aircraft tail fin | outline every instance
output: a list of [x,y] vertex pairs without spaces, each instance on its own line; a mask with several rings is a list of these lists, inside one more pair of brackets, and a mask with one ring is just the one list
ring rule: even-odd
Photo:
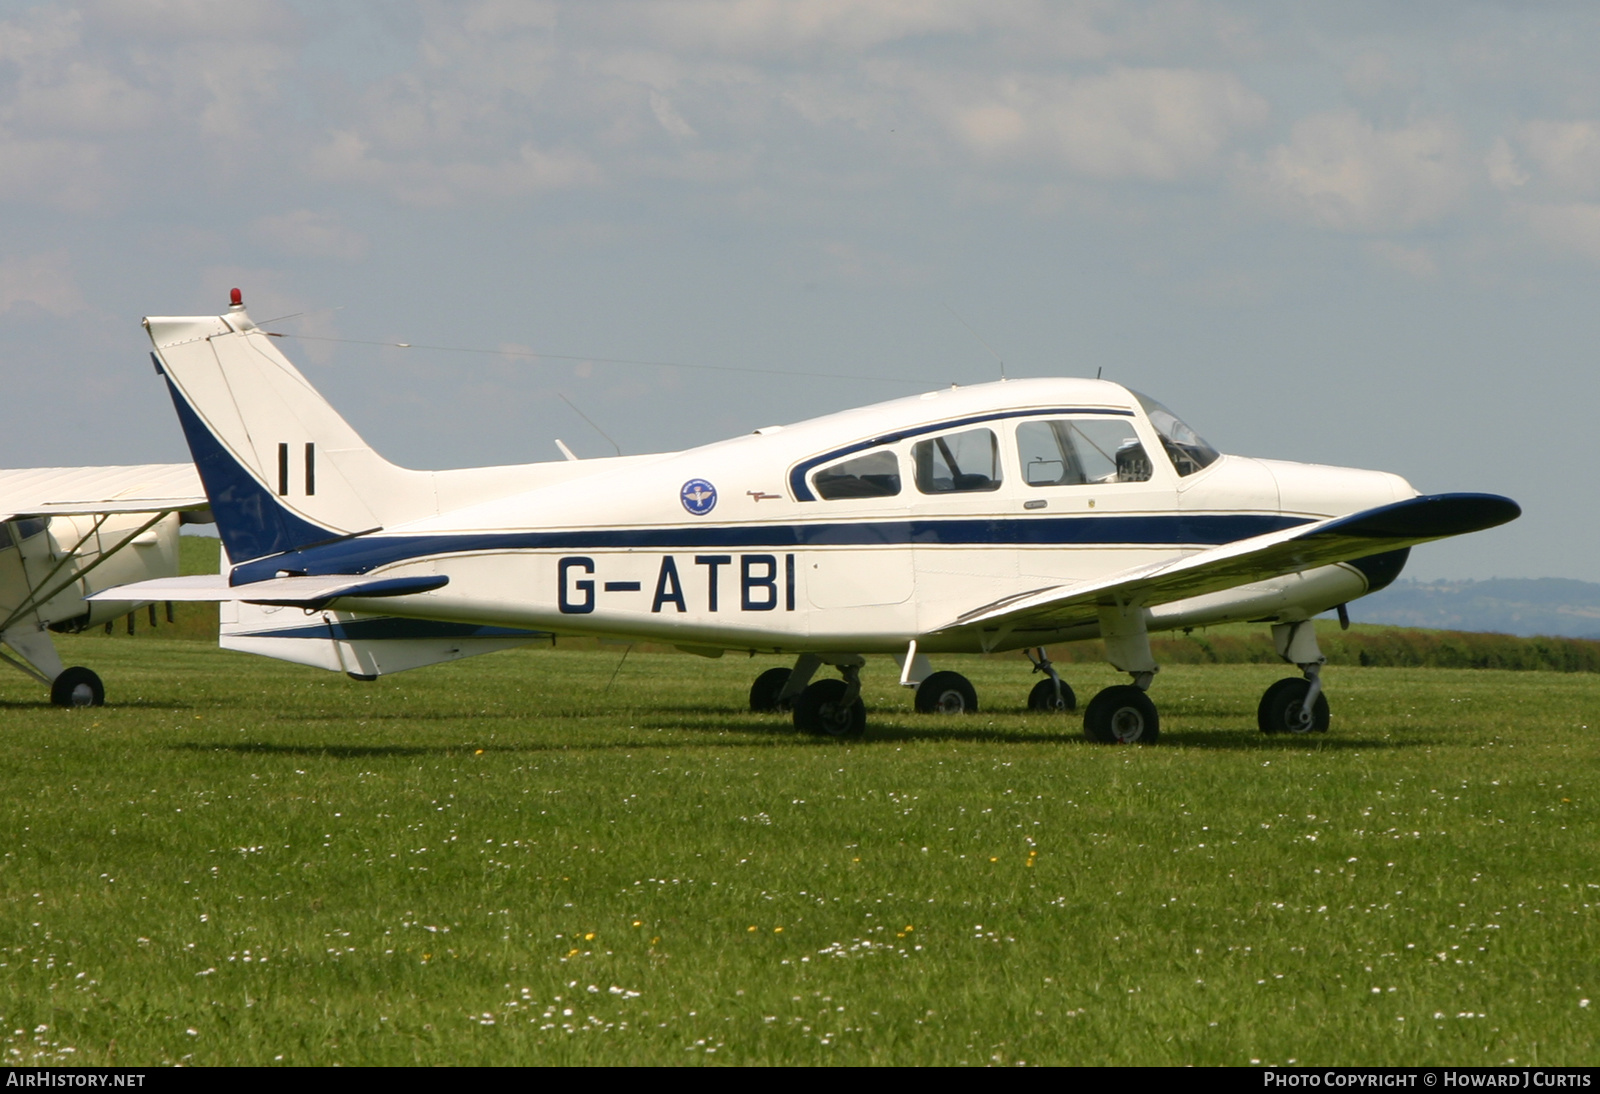
[[400,468],[379,456],[327,402],[250,319],[235,289],[231,308],[223,316],[146,318],[157,370],[166,380],[229,557],[244,561],[425,516],[437,511],[432,474]]

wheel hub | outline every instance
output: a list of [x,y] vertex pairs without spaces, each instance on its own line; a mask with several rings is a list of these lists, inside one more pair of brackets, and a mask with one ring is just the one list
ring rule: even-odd
[[851,707],[841,704],[830,702],[822,705],[819,711],[819,717],[825,731],[830,735],[838,736],[843,734],[849,729],[852,719]]
[[1143,735],[1144,719],[1140,712],[1132,708],[1121,708],[1114,714],[1112,721],[1112,733],[1120,743],[1134,743]]

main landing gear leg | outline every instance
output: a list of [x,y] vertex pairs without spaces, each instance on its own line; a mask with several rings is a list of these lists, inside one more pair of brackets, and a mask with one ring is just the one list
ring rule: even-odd
[[792,669],[777,667],[769,669],[760,674],[752,685],[749,696],[751,712],[761,713],[792,711],[795,702],[822,663],[821,659],[812,654],[801,654]]
[[1318,647],[1313,621],[1272,625],[1274,645],[1280,656],[1300,668],[1304,678],[1285,678],[1274,683],[1265,691],[1258,707],[1258,726],[1263,733],[1287,732],[1299,734],[1327,731],[1330,723],[1329,704],[1323,692],[1320,673],[1325,660]]
[[52,704],[63,707],[100,706],[104,704],[104,689],[101,679],[91,670],[80,666],[64,667],[48,633],[42,630],[19,627],[0,633],[0,642],[10,647],[14,656],[0,650],[0,659],[9,663],[31,677],[50,687]]
[[1085,710],[1084,723],[1086,737],[1104,743],[1153,743],[1159,738],[1159,718],[1155,705],[1145,694],[1159,669],[1151,653],[1144,608],[1131,604],[1100,605],[1099,612],[1101,633],[1111,665],[1132,676],[1133,684],[1106,687],[1092,699]]
[[1074,691],[1061,677],[1049,659],[1045,647],[1041,646],[1035,650],[1023,649],[1023,653],[1033,665],[1033,674],[1046,673],[1047,679],[1038,682],[1031,691],[1028,700],[1028,710],[1036,712],[1072,712],[1078,708]]
[[793,719],[797,729],[815,734],[834,737],[859,737],[864,733],[866,722],[865,707],[860,698],[860,671],[865,659],[855,654],[817,657],[819,663],[824,660],[839,667],[843,679],[826,679],[808,685],[795,701]]

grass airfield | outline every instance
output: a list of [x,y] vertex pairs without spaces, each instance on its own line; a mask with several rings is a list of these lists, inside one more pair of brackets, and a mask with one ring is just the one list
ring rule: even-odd
[[[1163,739],[1157,747],[1113,748],[1083,741],[1080,720],[1026,713],[1027,665],[1021,656],[940,660],[975,680],[984,712],[957,720],[914,715],[887,658],[868,663],[869,736],[846,744],[798,735],[784,718],[743,711],[749,681],[776,660],[530,648],[364,683],[181,640],[62,638],[63,657],[102,673],[112,706],[62,712],[18,673],[0,678],[4,845],[0,876],[0,1051],[14,1064],[1252,1064],[1597,1064],[1600,1048],[1600,829],[1600,675],[1345,667],[1327,669],[1334,730],[1317,739],[1262,737],[1253,724],[1258,695],[1283,669],[1256,665],[1170,666],[1156,681]],[[1068,666],[1081,699],[1118,678],[1104,666]]]

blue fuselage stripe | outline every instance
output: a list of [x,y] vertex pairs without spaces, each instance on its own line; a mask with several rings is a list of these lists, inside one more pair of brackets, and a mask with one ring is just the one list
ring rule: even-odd
[[1310,519],[1279,514],[1239,513],[1000,518],[913,519],[893,521],[829,522],[509,532],[469,532],[421,535],[375,534],[288,552],[242,565],[233,572],[234,585],[270,578],[282,570],[311,575],[362,574],[385,566],[434,556],[513,551],[693,550],[766,548],[776,550],[848,546],[1097,547],[1174,545],[1209,547],[1310,523]]

